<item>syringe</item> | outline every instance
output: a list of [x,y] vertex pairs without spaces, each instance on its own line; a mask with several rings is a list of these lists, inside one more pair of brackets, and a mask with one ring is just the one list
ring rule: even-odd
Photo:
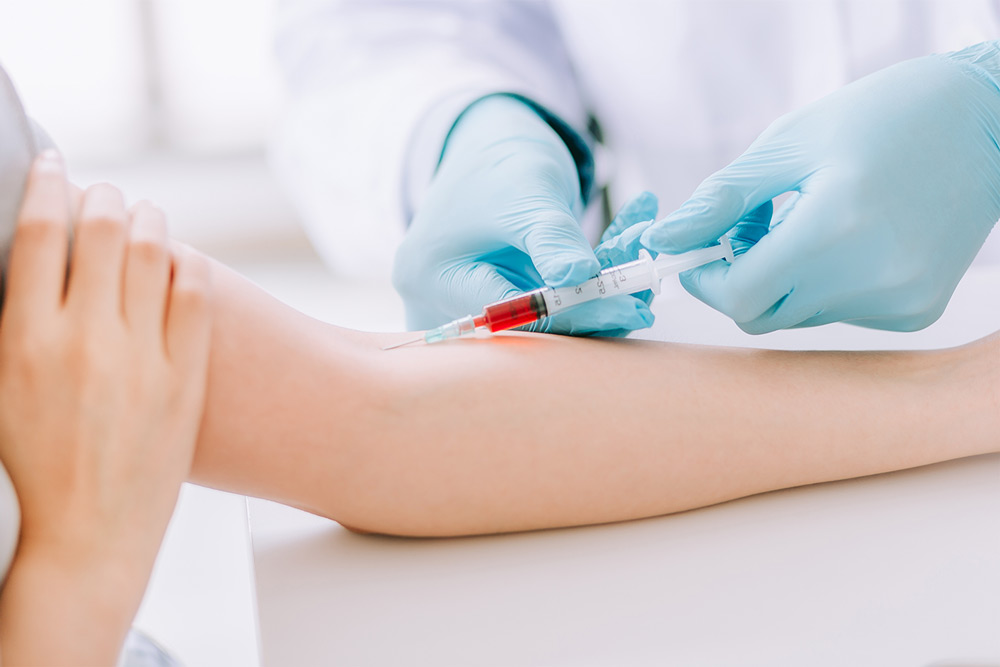
[[728,237],[722,237],[717,245],[676,255],[661,254],[654,260],[646,250],[640,250],[638,260],[604,269],[596,277],[575,286],[558,288],[544,287],[508,298],[485,306],[480,315],[468,315],[428,331],[421,337],[384,348],[391,349],[422,341],[430,343],[471,335],[478,331],[498,332],[531,323],[590,301],[649,290],[659,294],[663,278],[722,259],[732,262],[734,258]]

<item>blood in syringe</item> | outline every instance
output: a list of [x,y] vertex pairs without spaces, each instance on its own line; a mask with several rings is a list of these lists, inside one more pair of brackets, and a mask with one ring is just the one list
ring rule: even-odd
[[485,326],[492,332],[502,331],[537,321],[547,315],[547,309],[540,290],[536,290],[519,296],[484,306],[483,314],[473,319],[477,328]]

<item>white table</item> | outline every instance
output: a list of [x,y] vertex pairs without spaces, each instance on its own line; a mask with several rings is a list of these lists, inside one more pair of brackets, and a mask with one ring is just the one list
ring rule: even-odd
[[[249,500],[262,662],[266,665],[746,665],[793,666],[1000,665],[1000,455],[990,455],[879,476],[775,492],[676,515],[614,525],[502,536],[444,540],[417,540],[356,536],[329,521],[267,501]],[[665,340],[785,348],[916,348],[956,345],[1000,328],[1000,266],[970,271],[941,321],[923,332],[901,335],[840,326],[752,337],[673,287],[655,304],[658,320],[649,337]]]

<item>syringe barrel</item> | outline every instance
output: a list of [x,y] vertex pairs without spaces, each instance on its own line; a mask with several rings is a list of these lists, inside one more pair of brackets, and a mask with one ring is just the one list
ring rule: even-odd
[[558,288],[545,288],[542,292],[549,316],[585,302],[621,295],[631,294],[649,289],[658,294],[660,284],[655,272],[652,259],[647,251],[641,249],[638,260],[606,268],[600,272],[598,276],[575,286]]
[[660,255],[655,262],[646,250],[640,250],[638,260],[604,269],[596,277],[575,286],[558,288],[546,287],[538,289],[484,306],[483,313],[466,324],[469,332],[478,327],[486,327],[492,332],[501,331],[528,324],[590,301],[649,290],[659,294],[661,277],[699,266],[723,258],[732,259],[732,251],[726,238],[721,245],[693,251],[676,256]]
[[476,318],[476,326],[485,326],[492,332],[506,330],[534,322],[550,314],[547,308],[546,301],[543,294],[551,288],[541,288],[484,306],[482,315]]
[[694,250],[677,255],[660,254],[654,262],[655,270],[658,280],[668,276],[680,273],[722,259],[733,262],[733,252],[728,238],[723,236],[718,245]]

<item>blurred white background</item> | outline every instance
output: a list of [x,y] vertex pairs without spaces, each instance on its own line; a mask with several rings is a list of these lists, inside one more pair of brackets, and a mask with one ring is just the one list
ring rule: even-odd
[[0,59],[18,88],[28,112],[49,132],[67,158],[73,179],[83,185],[106,179],[122,188],[129,199],[149,198],[167,210],[174,235],[227,261],[260,251],[303,250],[306,242],[296,223],[294,211],[280,192],[266,165],[266,145],[282,107],[282,87],[272,51],[272,0],[38,0],[19,2],[7,1],[0,22]]

